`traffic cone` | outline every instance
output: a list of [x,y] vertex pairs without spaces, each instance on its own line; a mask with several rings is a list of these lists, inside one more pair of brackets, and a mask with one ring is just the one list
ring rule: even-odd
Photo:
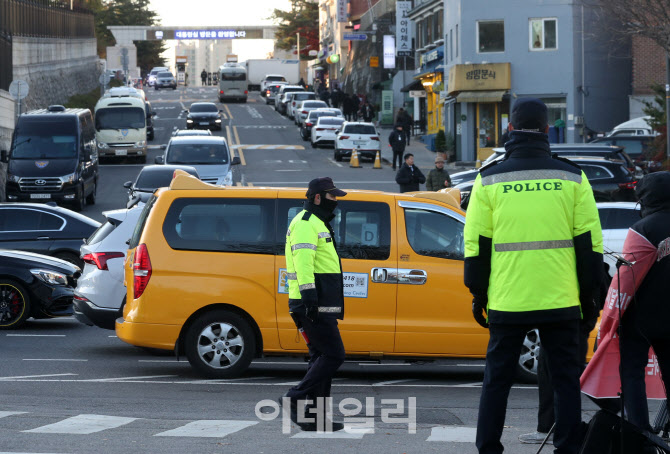
[[382,169],[381,162],[380,154],[380,150],[377,150],[377,151],[373,167],[373,169]]
[[358,150],[359,149],[355,148],[352,150],[352,154],[350,160],[350,167],[353,168],[361,168],[361,166],[359,160]]

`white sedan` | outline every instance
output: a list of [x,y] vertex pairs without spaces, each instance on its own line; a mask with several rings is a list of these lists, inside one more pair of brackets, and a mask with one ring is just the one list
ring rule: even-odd
[[342,126],[345,121],[343,117],[325,116],[320,116],[312,127],[311,132],[311,144],[313,148],[317,148],[322,145],[329,144],[327,145],[334,144],[336,139],[336,133]]
[[334,159],[337,161],[342,161],[343,157],[350,157],[354,148],[358,150],[359,158],[365,157],[374,160],[377,153],[381,151],[381,144],[379,134],[374,124],[365,122],[344,122],[336,137],[335,144]]

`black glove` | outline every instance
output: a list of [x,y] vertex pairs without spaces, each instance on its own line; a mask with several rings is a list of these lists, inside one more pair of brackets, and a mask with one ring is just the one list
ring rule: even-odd
[[585,333],[590,333],[596,325],[599,314],[599,310],[597,304],[593,298],[588,299],[584,298],[581,303],[582,319],[580,325],[580,329]]
[[317,323],[319,315],[318,306],[316,305],[311,305],[306,307],[306,311],[305,315],[307,319],[311,321],[313,323]]
[[474,296],[472,304],[472,310],[474,318],[478,324],[484,328],[488,328],[489,326],[486,317],[486,313],[487,297]]

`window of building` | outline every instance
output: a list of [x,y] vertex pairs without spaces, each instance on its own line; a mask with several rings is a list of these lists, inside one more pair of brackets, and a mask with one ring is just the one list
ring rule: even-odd
[[436,40],[441,38],[441,37],[443,33],[443,29],[444,21],[443,10],[439,10],[436,14],[437,21],[437,25]]
[[412,248],[417,254],[427,256],[455,260],[464,260],[463,224],[455,219],[441,213],[421,209],[407,208],[405,212],[405,219],[407,238]]
[[433,37],[433,33],[434,27],[433,20],[432,16],[425,19],[426,32],[425,35],[425,41],[424,45],[430,44],[434,41]]
[[530,19],[529,23],[530,39],[530,50],[553,50],[557,48],[557,21],[554,17],[550,19],[544,18],[540,19]]
[[560,119],[566,122],[567,118],[566,112],[567,108],[566,98],[560,97],[555,98],[539,98],[544,102],[547,107],[548,119],[548,123],[551,127],[555,122]]
[[423,41],[422,37],[423,29],[423,22],[421,21],[417,21],[415,22],[416,26],[416,44],[417,48],[422,48],[423,46]]
[[449,61],[453,60],[453,55],[454,57],[453,50],[453,29],[450,30],[449,41]]
[[500,20],[496,21],[477,21],[477,47],[479,53],[504,52],[505,50],[504,21]]
[[459,27],[457,23],[455,26],[455,42],[456,40],[455,47],[455,56],[458,57],[459,53]]

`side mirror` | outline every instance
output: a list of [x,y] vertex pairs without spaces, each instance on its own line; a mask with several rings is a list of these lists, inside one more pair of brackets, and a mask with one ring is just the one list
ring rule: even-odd
[[223,109],[219,109],[219,113],[223,113]]
[[132,185],[132,181],[128,181],[123,184],[123,188],[130,189]]
[[241,163],[240,157],[235,156],[235,157],[232,158],[231,165],[240,165]]
[[1,151],[0,152],[0,162],[7,163],[8,161],[8,155],[7,150],[3,150]]
[[188,113],[189,112],[188,109],[184,109],[183,108],[182,113]]
[[167,146],[166,144],[162,144],[164,145],[160,145],[160,149],[163,150],[164,150],[168,147]]
[[155,164],[164,164],[164,156],[156,156],[155,159]]

